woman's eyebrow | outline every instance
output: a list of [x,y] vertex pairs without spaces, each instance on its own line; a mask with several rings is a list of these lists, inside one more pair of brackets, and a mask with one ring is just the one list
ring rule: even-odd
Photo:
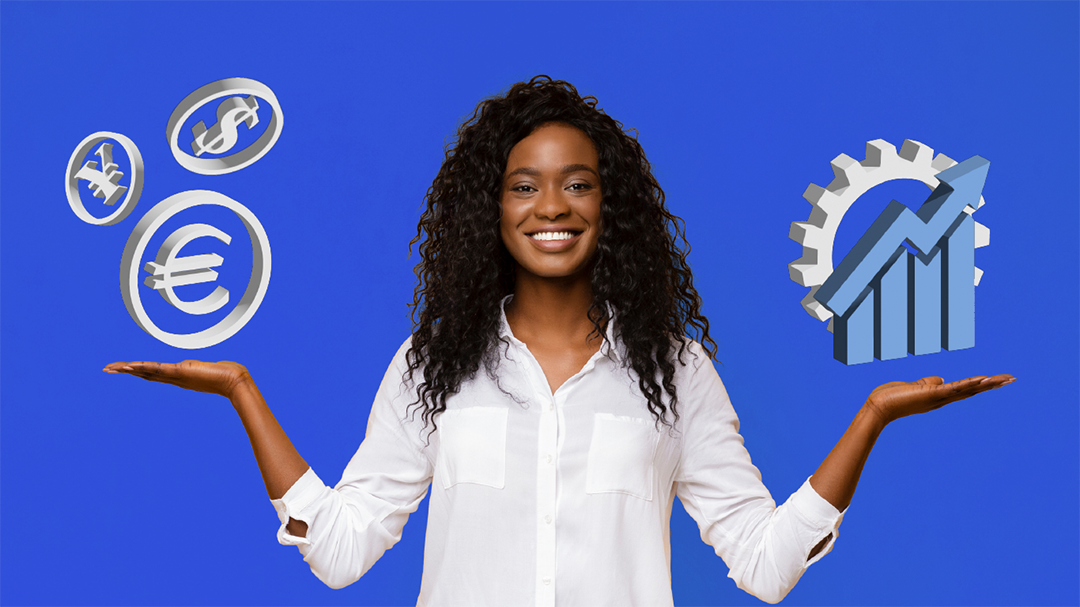
[[588,165],[580,164],[571,164],[562,166],[560,173],[563,174],[567,174],[582,171],[586,171],[591,173],[598,178],[600,178],[596,171]]
[[[567,174],[582,171],[586,171],[592,173],[598,178],[600,177],[595,170],[587,165],[581,164],[568,164],[560,168],[560,174]],[[505,178],[509,178],[521,174],[537,177],[541,176],[541,171],[533,167],[519,167],[506,174]]]
[[521,174],[527,175],[535,177],[539,177],[541,173],[538,169],[531,167],[520,167],[506,174],[505,178],[509,178]]

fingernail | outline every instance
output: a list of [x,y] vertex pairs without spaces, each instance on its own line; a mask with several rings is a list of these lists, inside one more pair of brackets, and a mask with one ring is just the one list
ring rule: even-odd
[[129,371],[133,371],[135,369],[131,366],[130,365],[126,366],[123,366],[122,369],[125,370]]
[[112,374],[116,374],[117,372],[117,371],[106,368],[102,369],[104,372]]

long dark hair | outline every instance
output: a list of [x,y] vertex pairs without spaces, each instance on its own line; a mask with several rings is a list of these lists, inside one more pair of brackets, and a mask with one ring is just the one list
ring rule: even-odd
[[686,329],[693,328],[709,356],[717,355],[686,258],[689,248],[682,220],[666,210],[663,193],[639,143],[623,129],[622,124],[603,113],[594,97],[582,97],[570,83],[539,76],[512,86],[506,94],[482,101],[446,147],[446,157],[426,196],[426,207],[411,245],[419,242],[420,261],[415,268],[418,281],[410,308],[414,326],[411,346],[407,353],[406,381],[413,381],[413,371],[423,370],[416,403],[426,427],[446,408],[446,400],[484,364],[490,372],[498,366],[501,300],[513,291],[515,264],[500,238],[501,184],[511,148],[542,125],[556,121],[582,130],[597,148],[602,189],[601,216],[602,224],[591,281],[593,303],[588,312],[596,334],[603,335],[611,307],[617,315],[615,327],[655,422],[672,427],[678,419],[674,358],[680,362],[687,347]]

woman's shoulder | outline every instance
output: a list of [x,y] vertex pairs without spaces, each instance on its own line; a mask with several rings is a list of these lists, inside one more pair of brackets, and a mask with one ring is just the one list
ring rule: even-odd
[[412,347],[413,337],[411,333],[402,343],[397,350],[392,359],[389,368],[396,369],[403,374],[409,368],[409,353]]
[[680,339],[672,339],[672,349],[670,353],[671,358],[677,367],[688,367],[688,370],[696,370],[701,368],[705,364],[710,362],[712,357],[702,344],[691,338],[685,336]]
[[[710,371],[716,374],[713,364],[713,358],[703,345],[688,336],[681,339],[671,339],[671,346],[666,354],[666,361],[672,365],[674,374],[673,379],[677,385],[686,385],[692,382],[704,372]],[[631,381],[636,384],[638,380],[638,371],[625,345],[620,341],[617,349],[618,355],[615,359],[620,367],[629,370]],[[657,383],[663,381],[663,371],[661,366],[657,365],[655,369]]]
[[394,359],[397,360],[399,359],[404,360],[407,353],[410,348],[411,348],[413,340],[413,335],[409,334],[398,349],[395,355]]
[[404,410],[406,405],[415,400],[415,386],[417,382],[411,376],[418,373],[422,378],[422,370],[409,373],[408,355],[412,342],[411,334],[399,347],[388,365],[380,386],[379,392],[387,397],[396,409]]

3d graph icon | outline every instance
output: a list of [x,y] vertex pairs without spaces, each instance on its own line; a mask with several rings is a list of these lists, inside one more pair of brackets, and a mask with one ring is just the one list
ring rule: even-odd
[[[834,338],[834,357],[845,365],[899,358],[908,355],[971,348],[974,344],[974,288],[983,273],[974,266],[974,249],[989,243],[989,231],[970,216],[983,203],[981,194],[990,163],[978,155],[960,164],[916,142],[906,141],[899,154],[886,142],[878,140],[867,143],[867,159],[860,164],[843,155],[832,162],[837,176],[828,189],[812,185],[805,196],[816,206],[808,222],[793,222],[790,237],[804,245],[803,256],[788,266],[793,280],[812,289],[803,301],[804,309],[820,320],[829,319]],[[832,243],[839,219],[856,198],[878,183],[897,178],[928,180],[913,176],[896,176],[907,168],[897,162],[935,169],[933,192],[917,213],[893,200],[833,271],[831,264]],[[845,206],[836,203],[853,187]],[[872,172],[892,166],[875,177]],[[916,249],[910,254],[904,243]]]

